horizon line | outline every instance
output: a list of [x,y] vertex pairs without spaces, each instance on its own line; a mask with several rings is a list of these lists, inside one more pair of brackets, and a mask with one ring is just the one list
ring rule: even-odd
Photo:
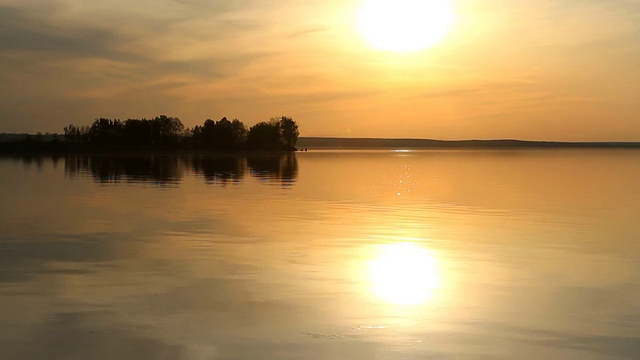
[[402,141],[421,141],[444,142],[517,142],[540,143],[560,143],[577,144],[600,143],[607,143],[612,144],[616,143],[623,144],[640,144],[640,140],[634,141],[604,140],[531,140],[512,138],[494,138],[482,139],[478,138],[460,139],[440,139],[430,138],[394,137],[351,137],[329,136],[300,136],[299,139],[326,139],[349,140],[379,140]]

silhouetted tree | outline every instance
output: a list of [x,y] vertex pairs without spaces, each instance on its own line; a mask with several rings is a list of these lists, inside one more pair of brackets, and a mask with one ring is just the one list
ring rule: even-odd
[[282,116],[279,118],[272,118],[272,122],[273,121],[277,122],[282,141],[290,147],[294,147],[298,139],[299,133],[298,125],[296,123],[291,117]]
[[210,119],[204,121],[203,126],[196,126],[194,129],[194,139],[196,144],[209,148],[215,148],[216,126],[216,122]]
[[67,125],[69,126],[64,127],[64,137],[66,142],[71,143],[75,143],[79,142],[79,128],[72,124]]
[[278,150],[295,150],[294,146],[297,141],[299,133],[298,127],[294,120],[289,117],[283,116],[279,118],[271,118],[269,122],[260,122],[249,129],[247,144],[249,148],[255,149]]
[[152,130],[151,121],[144,119],[127,119],[124,124],[124,141],[127,145],[132,147],[139,146],[143,146],[147,147],[151,145],[153,140],[152,134]]
[[159,144],[177,144],[183,134],[184,126],[178,117],[168,117],[165,115],[160,115],[153,120],[153,133],[156,137],[154,140]]
[[249,129],[247,140],[247,144],[250,149],[282,150],[282,143],[280,140],[280,133],[277,122],[273,121],[267,122],[260,122],[256,124]]
[[88,141],[89,127],[85,126],[76,126],[72,124],[64,128],[64,137],[66,142],[75,144],[79,143],[83,143]]
[[112,146],[120,144],[122,141],[124,133],[124,124],[118,119],[114,120],[103,118],[99,118],[94,121],[89,130],[89,138],[91,143],[95,145],[106,146]]
[[243,122],[236,118],[231,122],[232,124],[233,136],[235,140],[236,144],[244,144],[246,141],[248,133],[248,131],[246,127]]
[[205,120],[204,125],[194,127],[193,132],[193,141],[196,146],[214,149],[239,149],[244,145],[246,137],[247,131],[246,127],[240,120],[236,119],[230,121],[225,117],[218,121],[214,121],[210,119]]

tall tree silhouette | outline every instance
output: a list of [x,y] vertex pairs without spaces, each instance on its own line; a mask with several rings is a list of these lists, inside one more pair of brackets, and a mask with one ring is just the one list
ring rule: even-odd
[[269,122],[259,122],[250,128],[247,139],[247,145],[252,149],[278,150],[282,149],[282,143],[280,140],[280,133],[278,125],[274,120]]
[[283,116],[279,118],[275,118],[271,120],[276,121],[278,125],[280,134],[282,139],[289,147],[294,147],[298,139],[299,133],[298,125],[296,123],[291,117]]
[[292,118],[284,116],[277,118],[271,118],[269,122],[261,122],[250,128],[247,140],[247,145],[251,148],[256,149],[279,150],[295,150],[294,146],[297,141],[299,133],[298,126]]

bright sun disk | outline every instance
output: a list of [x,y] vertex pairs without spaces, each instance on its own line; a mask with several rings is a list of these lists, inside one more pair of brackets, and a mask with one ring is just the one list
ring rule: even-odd
[[447,34],[452,18],[451,10],[447,0],[366,0],[358,13],[358,27],[366,39],[377,49],[391,51],[417,51],[435,45]]

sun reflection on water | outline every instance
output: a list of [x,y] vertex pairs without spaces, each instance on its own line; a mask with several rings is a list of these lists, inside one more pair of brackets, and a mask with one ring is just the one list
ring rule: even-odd
[[441,283],[438,267],[437,260],[429,251],[418,245],[410,243],[403,243],[399,244],[389,244],[379,245],[377,254],[369,263],[369,274],[373,289],[376,295],[384,301],[389,303],[401,305],[415,305],[424,304],[431,300]]

